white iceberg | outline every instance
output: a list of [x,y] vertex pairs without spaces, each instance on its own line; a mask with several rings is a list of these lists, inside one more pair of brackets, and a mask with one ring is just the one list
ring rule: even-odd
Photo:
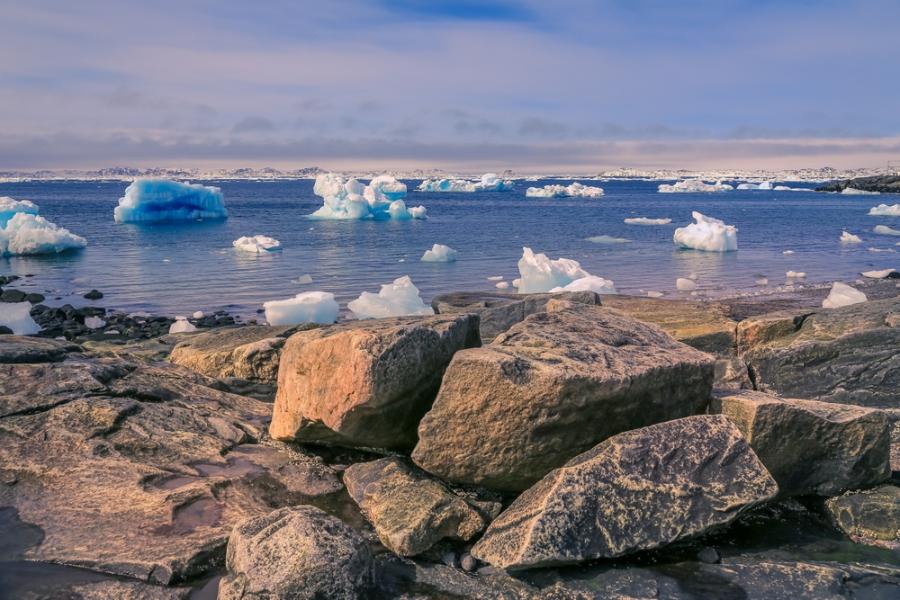
[[240,251],[251,253],[257,253],[276,252],[281,250],[281,245],[279,241],[273,238],[263,235],[256,235],[254,236],[242,236],[233,242],[233,247]]
[[87,244],[85,239],[72,233],[68,230],[53,223],[38,215],[28,212],[18,212],[12,216],[0,230],[0,256],[17,255],[31,255],[60,253],[65,251],[84,248]]
[[692,291],[696,289],[696,282],[691,279],[685,278],[676,278],[676,286],[677,290],[682,291]]
[[193,312],[192,314],[192,318],[196,319],[200,319],[204,318],[205,314],[203,311],[197,311]]
[[485,173],[479,180],[471,181],[463,179],[429,179],[423,180],[417,188],[417,191],[430,192],[465,192],[469,193],[483,191],[508,191],[514,188],[514,182],[511,180],[506,180],[493,173]]
[[600,235],[587,238],[586,237],[586,241],[599,244],[617,244],[628,243],[632,241],[630,239],[617,237],[606,235]]
[[391,284],[382,285],[378,294],[364,292],[355,300],[348,303],[348,307],[358,319],[363,319],[417,315],[434,315],[434,310],[423,302],[416,287],[407,275],[394,280]]
[[862,276],[873,279],[883,279],[889,277],[892,273],[896,273],[898,270],[891,268],[887,269],[862,272]]
[[721,220],[706,216],[697,211],[693,211],[692,216],[695,222],[684,227],[676,228],[673,237],[673,242],[683,248],[707,251],[724,252],[737,250],[737,228],[732,225],[727,225]]
[[564,292],[587,291],[592,291],[598,294],[617,294],[613,281],[597,276],[589,275],[584,277],[577,279],[564,286],[552,288],[549,292]]
[[296,279],[292,281],[292,283],[304,285],[307,284],[312,284],[313,280],[312,276],[308,274],[305,274],[300,276]]
[[263,306],[267,322],[272,326],[287,325],[295,325],[303,323],[309,323],[330,324],[336,321],[339,311],[339,307],[332,293],[320,291],[311,291],[298,294],[293,298],[263,302]]
[[878,225],[874,227],[873,232],[880,235],[900,236],[900,230],[894,229],[888,226],[882,225]]
[[34,321],[30,314],[31,305],[28,301],[16,303],[4,303],[0,304],[0,326],[8,327],[15,335],[33,335],[39,333],[41,329],[39,325]]
[[841,194],[846,195],[879,195],[881,192],[873,191],[867,191],[854,188],[850,187],[845,187],[841,192]]
[[495,288],[502,289],[507,289],[511,286],[508,282],[504,281],[500,281],[495,284]]
[[878,253],[893,253],[896,251],[892,248],[879,248],[871,247],[867,249],[869,252]]
[[741,183],[737,185],[736,190],[768,190],[770,191],[779,187],[789,189],[784,186],[774,186],[774,181],[766,181],[759,183]]
[[660,298],[664,296],[665,295],[661,292],[657,291],[647,291],[646,293],[647,297],[654,298]]
[[841,235],[839,239],[840,243],[845,245],[862,243],[862,239],[858,236],[850,233],[844,230]]
[[169,334],[184,333],[189,333],[197,330],[196,326],[189,322],[185,316],[176,316],[176,321],[170,325]]
[[518,268],[521,276],[517,286],[519,294],[548,292],[555,288],[562,288],[576,280],[590,276],[577,261],[571,259],[563,258],[552,260],[542,253],[536,254],[528,247],[524,247],[522,256],[518,262]]
[[526,197],[543,198],[565,198],[569,197],[592,198],[598,198],[604,196],[604,191],[601,187],[586,186],[578,182],[574,182],[568,186],[558,185],[546,185],[542,187],[529,187],[526,191]]
[[657,218],[637,217],[632,218],[625,218],[623,223],[634,225],[664,225],[669,224],[673,221],[669,218]]
[[888,204],[879,204],[878,206],[870,208],[868,215],[875,216],[889,216],[900,217],[900,204],[886,205]]
[[721,180],[711,184],[709,184],[700,179],[687,179],[671,184],[662,184],[658,186],[658,193],[708,193],[729,191],[734,189],[731,185],[723,183]]
[[822,304],[823,308],[838,308],[868,301],[866,295],[862,292],[850,286],[840,282],[834,282],[827,298],[823,300]]
[[779,191],[802,192],[812,192],[816,190],[810,188],[797,188],[781,185],[777,185],[772,189],[775,191]]
[[376,177],[367,185],[354,178],[346,179],[339,175],[329,173],[318,175],[313,188],[315,194],[323,198],[323,206],[309,216],[315,219],[331,220],[392,219],[397,220],[426,219],[426,209],[422,206],[407,208],[403,199],[406,194],[407,186],[390,175],[383,175]]
[[504,277],[503,275],[499,275],[497,276],[491,276],[487,277],[487,280],[492,281],[500,281],[504,279]]
[[124,197],[120,198],[118,206],[113,210],[116,223],[146,223],[190,221],[205,219],[223,219],[228,217],[221,191],[218,187],[178,182],[164,179],[142,178],[134,180],[126,189]]
[[39,209],[37,205],[27,200],[16,200],[10,197],[0,197],[0,228],[4,228],[10,219],[17,213],[23,213],[35,215],[39,214]]
[[795,251],[793,250],[785,250],[781,253],[784,255],[791,255],[795,254]]
[[439,244],[434,244],[432,248],[424,253],[420,260],[423,262],[454,262],[457,257],[457,251],[445,245]]
[[806,277],[806,272],[800,272],[791,270],[786,272],[786,279],[802,279]]

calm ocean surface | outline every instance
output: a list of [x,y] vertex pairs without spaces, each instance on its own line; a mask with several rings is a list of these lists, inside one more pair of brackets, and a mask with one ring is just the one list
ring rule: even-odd
[[[410,275],[426,302],[435,294],[448,291],[495,289],[488,276],[518,277],[516,264],[524,245],[553,257],[576,258],[588,272],[614,280],[620,293],[639,293],[652,290],[675,294],[675,278],[696,274],[699,289],[710,295],[755,288],[758,276],[768,276],[770,287],[784,284],[786,270],[807,272],[807,283],[856,278],[860,271],[899,267],[897,237],[875,235],[872,230],[878,223],[900,228],[900,219],[867,216],[870,206],[899,201],[891,196],[850,196],[801,192],[737,191],[709,194],[658,194],[656,181],[583,182],[603,187],[607,195],[600,199],[525,199],[525,187],[557,182],[519,183],[515,192],[425,193],[410,191],[406,204],[427,206],[429,219],[409,222],[312,221],[305,217],[322,204],[312,192],[312,180],[294,181],[204,181],[222,188],[231,217],[225,221],[158,225],[115,224],[112,214],[126,182],[28,182],[0,184],[0,196],[34,200],[46,218],[88,239],[87,249],[58,256],[0,258],[0,274],[33,274],[33,289],[48,295],[48,304],[85,304],[80,295],[95,287],[107,296],[99,303],[110,308],[174,314],[221,309],[251,317],[265,300],[289,297],[306,290],[332,291],[343,305],[363,291],[372,291],[402,275]],[[725,254],[678,250],[672,242],[673,229],[691,222],[692,209],[738,226],[739,251]],[[242,235],[266,234],[282,241],[283,252],[260,256],[234,252],[230,243]],[[435,243],[447,244],[460,252],[457,263],[420,263],[420,256]],[[624,217],[671,217],[673,224],[664,226],[626,226]],[[844,248],[837,242],[843,228],[864,238],[862,244]],[[630,239],[628,243],[596,244],[585,238],[603,235]],[[303,286],[294,281],[308,273],[314,282]],[[419,181],[405,181],[412,191]]]

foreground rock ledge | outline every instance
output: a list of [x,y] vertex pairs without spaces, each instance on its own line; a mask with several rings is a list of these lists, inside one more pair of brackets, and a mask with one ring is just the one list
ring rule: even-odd
[[486,347],[458,352],[446,372],[437,400],[419,425],[419,442],[411,457],[423,469],[448,480],[502,490],[521,491],[555,468],[615,433],[704,411],[710,397],[714,358],[676,341],[658,328],[601,307],[554,300],[547,305],[548,312],[531,315]]
[[270,432],[275,439],[409,450],[415,443],[416,426],[433,401],[446,366],[456,351],[479,345],[478,317],[474,315],[449,315],[423,318],[380,319],[339,325],[297,333],[289,338],[283,350],[279,369],[278,388]]
[[712,410],[726,416],[736,424],[760,459],[777,481],[782,496],[799,495],[833,496],[845,490],[867,487],[883,482],[890,477],[890,433],[887,415],[881,411],[869,408],[808,400],[784,399],[760,392],[743,391],[716,396],[712,403]]
[[472,548],[472,555],[497,567],[515,569],[578,563],[599,558],[610,558],[657,547],[704,532],[732,521],[745,509],[775,497],[778,486],[734,425],[724,416],[694,416],[663,423],[614,436],[556,470],[520,496],[490,526],[482,539]]

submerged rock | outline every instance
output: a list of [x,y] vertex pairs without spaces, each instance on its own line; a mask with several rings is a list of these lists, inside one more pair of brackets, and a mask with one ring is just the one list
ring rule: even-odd
[[845,490],[861,488],[881,483],[890,477],[890,436],[888,419],[882,411],[861,407],[807,400],[785,399],[754,391],[744,391],[717,396],[712,403],[712,411],[727,416],[740,430],[760,459],[778,483],[781,496],[810,495],[833,496]]
[[433,401],[446,366],[457,351],[478,345],[478,317],[474,315],[447,315],[421,318],[389,318],[343,324],[296,333],[287,340],[281,356],[277,393],[270,433],[275,439],[387,448],[407,449],[414,446],[416,426]]
[[893,485],[884,485],[870,490],[849,493],[828,500],[825,505],[827,510],[835,525],[856,542],[879,546],[900,551],[900,487]]
[[643,426],[704,411],[710,398],[714,358],[676,341],[656,327],[600,307],[555,300],[547,305],[548,312],[533,314],[485,347],[457,352],[449,366],[434,405],[419,424],[419,442],[412,454],[413,460],[425,470],[452,481],[511,491],[523,490],[555,468],[609,436]]
[[616,435],[553,471],[521,495],[490,526],[482,539],[472,548],[472,555],[499,568],[514,569],[578,563],[599,558],[611,558],[658,547],[705,532],[734,520],[742,511],[776,496],[778,486],[732,423],[724,416],[691,416]]

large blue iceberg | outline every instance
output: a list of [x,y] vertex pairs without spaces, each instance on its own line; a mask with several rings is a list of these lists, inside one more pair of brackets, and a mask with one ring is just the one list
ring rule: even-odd
[[142,178],[134,181],[129,185],[114,212],[114,218],[117,223],[152,223],[159,222],[192,221],[206,219],[224,219],[228,217],[220,188],[196,184],[184,183],[163,179]]
[[331,220],[390,219],[398,220],[421,219],[427,218],[425,206],[407,207],[404,200],[407,189],[405,184],[388,175],[383,175],[373,178],[367,186],[354,178],[346,179],[338,175],[328,173],[317,176],[314,186],[314,193],[323,198],[323,206],[310,215],[310,218]]
[[85,239],[53,223],[38,215],[38,206],[27,200],[18,201],[8,197],[0,197],[0,256],[47,254],[60,253],[68,250],[84,248],[87,243]]

